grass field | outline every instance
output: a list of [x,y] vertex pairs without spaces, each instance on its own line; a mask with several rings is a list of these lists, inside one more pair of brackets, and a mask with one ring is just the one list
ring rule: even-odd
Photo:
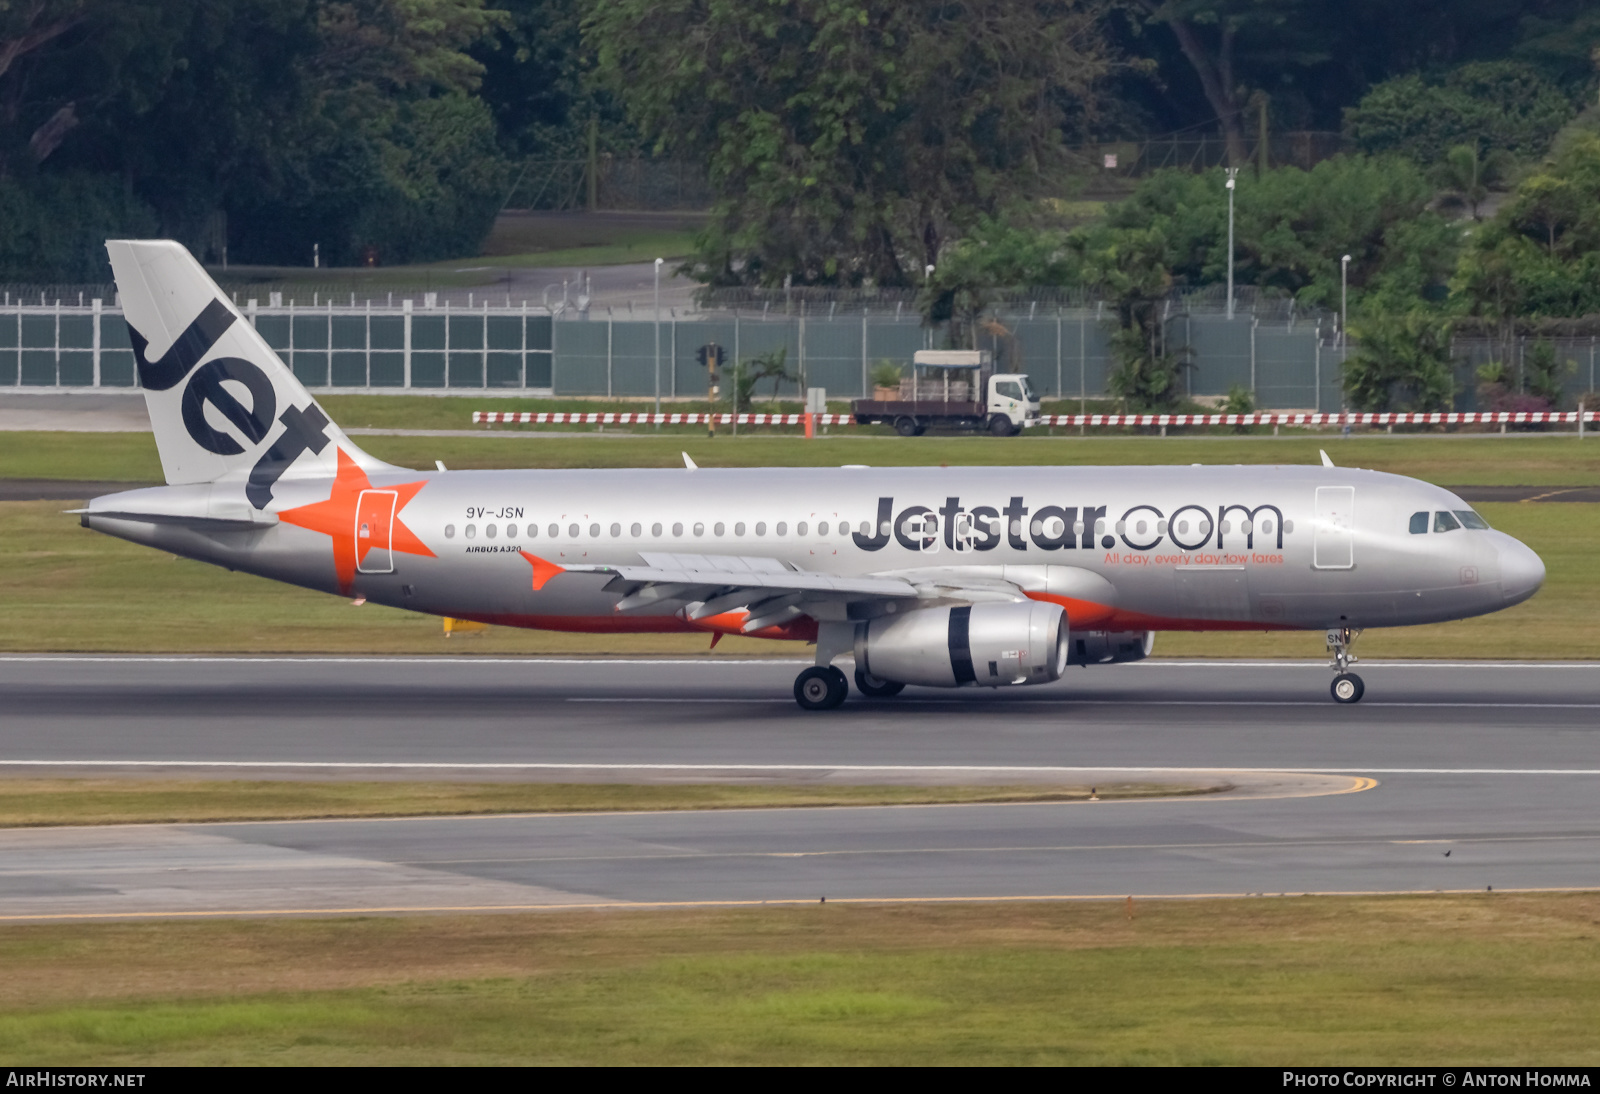
[[382,265],[375,267],[250,266],[213,267],[210,272],[220,281],[232,285],[264,284],[318,286],[329,292],[461,288],[500,283],[508,268],[592,267],[650,262],[659,256],[674,261],[693,252],[693,236],[706,217],[692,213],[507,213],[499,216],[478,255],[412,265]]
[[[1316,434],[1250,437],[1026,436],[1002,440],[986,436],[928,436],[916,438],[839,433],[812,441],[755,431],[710,440],[694,429],[674,434],[541,434],[483,430],[483,436],[364,436],[359,445],[378,457],[403,466],[429,469],[441,457],[451,468],[681,467],[684,449],[703,466],[835,466],[849,462],[883,466],[1079,466],[1101,464],[1316,464],[1323,449],[1339,464],[1402,474],[1449,485],[1600,485],[1600,438],[1549,435],[1495,436],[1358,436],[1348,439]],[[159,482],[160,466],[152,434],[141,433],[0,432],[0,478],[62,478]],[[409,428],[469,428],[473,400],[412,397],[333,396],[324,401],[335,420],[352,427]]]
[[182,1064],[638,1064],[831,1063],[892,1064],[1592,1065],[1600,1061],[1600,898],[1592,894],[1146,901],[1075,904],[862,905],[370,919],[8,925],[0,929],[0,1064],[107,1066]]
[[[58,503],[0,503],[0,599],[9,625],[0,635],[0,651],[322,652],[534,654],[708,653],[705,636],[599,636],[494,629],[475,636],[445,638],[438,620],[370,604],[357,609],[338,599],[168,556],[81,529]],[[809,443],[791,438],[758,437],[687,443],[682,437],[364,437],[362,443],[377,456],[404,465],[428,468],[437,457],[452,467],[680,466],[684,447],[705,466],[1014,462],[1018,464],[1316,462],[1318,447],[1331,447],[1340,462],[1409,474],[1441,483],[1574,485],[1600,483],[1600,441],[1556,437],[1424,438],[1376,437],[1341,440],[1317,438],[1018,438],[835,438]],[[1600,657],[1600,584],[1594,580],[1593,544],[1600,540],[1600,506],[1578,503],[1479,505],[1490,522],[1533,546],[1549,567],[1545,589],[1531,601],[1492,616],[1432,626],[1368,632],[1359,650],[1366,657]],[[147,434],[0,433],[0,476],[160,481],[153,439]],[[1159,655],[1320,657],[1320,634],[1171,633],[1158,637]],[[800,646],[732,637],[719,643],[715,656],[804,656]]]
[[[235,781],[144,778],[56,779],[0,779],[0,827],[303,819],[307,818],[732,809],[1009,802],[1084,801],[1091,795],[1090,786],[988,786],[814,785],[478,783],[379,781]],[[1122,783],[1093,788],[1102,800],[1179,796],[1226,790],[1226,784],[1197,782],[1186,784]]]

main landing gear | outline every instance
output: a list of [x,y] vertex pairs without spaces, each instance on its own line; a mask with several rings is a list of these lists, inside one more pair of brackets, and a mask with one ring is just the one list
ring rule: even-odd
[[795,699],[801,708],[807,710],[824,710],[836,708],[844,702],[848,692],[847,678],[842,670],[830,665],[810,667],[800,673],[796,679],[794,687]]
[[1343,704],[1353,704],[1359,702],[1364,693],[1364,682],[1360,676],[1348,671],[1348,667],[1358,660],[1351,651],[1351,647],[1360,630],[1346,627],[1328,630],[1326,637],[1328,650],[1332,656],[1332,667],[1336,674],[1330,688],[1333,701]]
[[902,683],[881,679],[857,669],[854,674],[857,690],[866,696],[873,698],[888,698],[899,694],[906,686]]

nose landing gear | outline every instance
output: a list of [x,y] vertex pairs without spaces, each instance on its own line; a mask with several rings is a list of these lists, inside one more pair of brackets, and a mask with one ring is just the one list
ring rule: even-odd
[[1353,704],[1360,701],[1364,693],[1364,683],[1360,676],[1348,671],[1348,667],[1359,659],[1350,651],[1354,641],[1361,631],[1347,627],[1327,630],[1327,647],[1332,657],[1332,667],[1336,674],[1330,689],[1334,701],[1343,704]]

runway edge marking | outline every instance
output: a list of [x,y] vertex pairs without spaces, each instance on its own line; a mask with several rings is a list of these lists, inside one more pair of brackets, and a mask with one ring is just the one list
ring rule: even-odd
[[1374,897],[1492,895],[1596,892],[1594,887],[1531,887],[1496,889],[1492,894],[1476,889],[1283,891],[1278,893],[1258,892],[1035,894],[988,896],[840,897],[823,900],[808,898],[778,898],[763,900],[720,900],[637,902],[626,901],[559,904],[360,907],[347,908],[193,910],[90,913],[48,913],[33,915],[0,915],[0,922],[91,921],[141,919],[194,919],[203,918],[431,914],[624,910],[663,910],[707,908],[791,907],[836,904],[865,905],[1035,903],[1076,903],[1122,901],[1130,897],[1139,900],[1224,900],[1303,897]]

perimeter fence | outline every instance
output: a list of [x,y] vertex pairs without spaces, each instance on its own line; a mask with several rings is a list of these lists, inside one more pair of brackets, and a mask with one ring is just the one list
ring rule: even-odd
[[[905,367],[917,350],[945,346],[946,330],[927,326],[906,302],[790,299],[779,305],[726,302],[688,314],[664,311],[658,324],[650,311],[579,311],[522,300],[424,293],[402,299],[313,296],[312,303],[275,293],[236,301],[241,311],[309,389],[332,393],[391,393],[702,400],[707,380],[697,352],[708,344],[721,347],[729,367],[782,352],[786,373],[760,382],[755,399],[794,399],[806,387],[824,387],[834,399],[871,395],[875,372],[884,361]],[[1243,388],[1260,410],[1340,411],[1344,355],[1334,315],[1296,313],[1291,303],[1242,295],[1231,319],[1213,293],[1170,301],[1160,328],[1164,346],[1187,362],[1181,373],[1186,395],[1212,402]],[[138,382],[128,330],[114,297],[46,295],[39,300],[0,293],[0,392],[133,389]],[[1001,301],[975,338],[1004,371],[1025,372],[1046,400],[1105,399],[1112,367],[1110,309],[1101,303],[1063,296],[1057,299]],[[1553,340],[1569,402],[1596,388],[1597,339],[1593,335]],[[1455,412],[1491,410],[1476,404],[1475,367],[1505,354],[1505,343],[1488,339],[1457,340]],[[1517,342],[1518,369],[1534,343]]]

